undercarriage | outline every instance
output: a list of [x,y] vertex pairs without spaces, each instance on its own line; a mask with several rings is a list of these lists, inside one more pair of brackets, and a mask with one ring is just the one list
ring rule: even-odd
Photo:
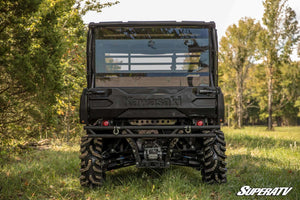
[[85,126],[88,134],[82,138],[81,151],[81,184],[89,186],[101,186],[105,176],[105,172],[111,170],[133,165],[139,168],[166,168],[172,165],[189,166],[201,171],[203,181],[210,183],[222,183],[226,182],[225,144],[224,135],[219,129],[218,125],[202,126],[171,126],[165,125],[160,127],[147,125],[145,126]]

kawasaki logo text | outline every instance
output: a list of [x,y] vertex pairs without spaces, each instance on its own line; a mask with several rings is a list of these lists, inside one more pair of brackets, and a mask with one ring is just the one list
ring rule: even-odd
[[171,97],[163,98],[137,98],[129,97],[127,100],[128,107],[129,106],[174,106],[172,105],[177,106],[181,105],[181,96],[176,97],[172,96]]

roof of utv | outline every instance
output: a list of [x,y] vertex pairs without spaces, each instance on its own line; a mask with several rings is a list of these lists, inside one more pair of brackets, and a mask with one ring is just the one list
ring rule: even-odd
[[182,22],[174,21],[130,21],[126,22],[118,21],[113,21],[109,22],[101,22],[97,23],[91,22],[89,25],[90,28],[95,27],[115,26],[151,26],[155,25],[164,26],[176,26],[178,25],[183,26],[181,25],[188,26],[202,26],[215,28],[215,22],[211,21],[210,22],[198,21],[180,21]]

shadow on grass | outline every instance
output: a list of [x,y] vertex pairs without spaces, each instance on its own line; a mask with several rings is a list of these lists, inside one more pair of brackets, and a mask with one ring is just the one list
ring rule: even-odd
[[201,182],[201,177],[200,172],[189,167],[173,166],[173,164],[170,168],[162,169],[141,168],[137,168],[134,166],[124,168],[114,171],[107,172],[107,179],[106,181],[115,185],[115,186],[126,185],[127,183],[131,183],[135,181],[140,181],[138,180],[149,182],[153,182],[153,183],[158,180],[163,180],[167,178],[173,174],[178,175],[180,179],[181,178],[188,179],[188,182],[196,184],[200,184],[198,183]]

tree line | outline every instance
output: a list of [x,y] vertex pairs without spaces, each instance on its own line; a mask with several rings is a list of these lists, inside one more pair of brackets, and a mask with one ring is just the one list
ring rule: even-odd
[[[82,127],[78,122],[79,98],[83,88],[86,87],[86,58],[85,54],[87,29],[81,18],[89,11],[101,12],[103,8],[111,6],[119,2],[100,3],[96,0],[35,0],[31,1],[23,0],[3,0],[0,5],[0,136],[1,146],[8,139],[50,137],[67,139],[82,133]],[[288,5],[286,0],[266,0],[263,2],[265,9],[262,24],[254,19],[246,18],[241,19],[238,24],[228,27],[226,34],[220,41],[219,63],[220,85],[225,94],[226,114],[226,122],[232,126],[241,127],[245,124],[253,124],[262,123],[269,119],[269,128],[272,129],[273,119],[278,123],[295,124],[299,113],[300,102],[299,87],[300,63],[290,59],[295,45],[299,44],[299,28],[295,13]]]
[[225,98],[227,124],[241,128],[244,124],[267,124],[269,130],[273,130],[273,124],[282,125],[296,125],[299,120],[300,114],[299,110],[300,106],[300,62],[293,61],[292,56],[298,44],[298,59],[300,55],[299,28],[295,11],[288,6],[287,0],[263,0],[264,12],[261,22],[250,18],[243,18],[239,20],[238,24],[234,24],[229,27],[226,32],[226,36],[222,37],[220,42],[219,63],[220,86],[223,90]]

